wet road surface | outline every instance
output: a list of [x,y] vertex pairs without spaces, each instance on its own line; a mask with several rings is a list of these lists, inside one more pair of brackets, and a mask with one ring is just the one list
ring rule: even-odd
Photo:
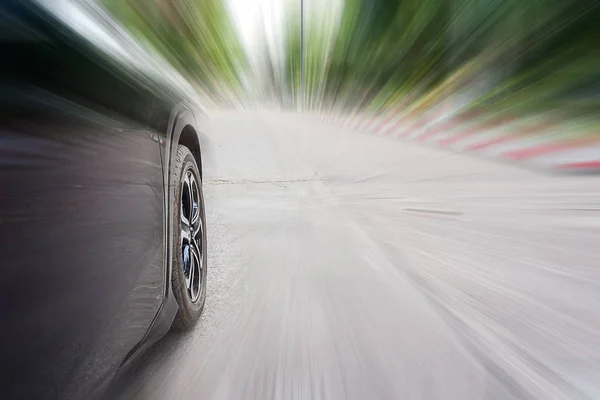
[[204,313],[197,327],[189,333],[171,333],[143,357],[128,388],[128,399],[442,399],[446,400],[557,399],[600,399],[600,178],[593,176],[555,176],[354,132],[294,114],[232,111],[213,114],[210,151],[205,156],[205,192],[209,241],[208,294]]

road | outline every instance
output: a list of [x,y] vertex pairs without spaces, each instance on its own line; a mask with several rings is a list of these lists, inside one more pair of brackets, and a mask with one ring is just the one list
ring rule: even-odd
[[128,396],[139,399],[441,399],[445,400],[600,399],[600,178],[595,176],[556,176],[342,129],[295,114],[240,111],[214,113],[212,121],[212,142],[205,161],[205,190],[209,239],[209,283],[205,311],[197,328],[186,334],[171,333],[146,354],[134,374]]

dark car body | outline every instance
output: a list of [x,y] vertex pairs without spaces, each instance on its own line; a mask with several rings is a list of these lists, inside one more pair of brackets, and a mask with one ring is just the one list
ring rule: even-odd
[[0,4],[0,119],[0,183],[1,341],[2,357],[0,393],[1,399],[90,399],[103,392],[118,371],[169,330],[178,308],[171,291],[169,216],[173,193],[169,166],[179,143],[188,146],[201,166],[200,137],[204,112],[191,87],[163,61],[138,45],[93,2],[47,1],[7,1]]

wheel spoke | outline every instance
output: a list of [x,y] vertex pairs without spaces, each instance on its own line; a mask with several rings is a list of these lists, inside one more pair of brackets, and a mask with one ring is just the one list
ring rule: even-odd
[[191,249],[189,268],[188,274],[186,277],[186,286],[193,301],[193,283],[195,271],[196,270],[195,263],[196,262],[195,258],[193,254],[192,246],[190,246],[190,251]]
[[190,197],[190,189],[186,178],[182,184],[181,193],[181,209],[180,214],[182,226],[189,227],[191,226],[191,222],[189,216],[190,213],[189,210],[191,208]]
[[181,215],[181,219],[182,231],[184,228],[188,228],[188,232],[190,227],[191,227],[190,222],[186,216],[185,216],[183,211],[182,211]]
[[191,246],[191,250],[193,262],[191,265],[190,282],[189,288],[192,301],[196,301],[199,295],[201,288],[201,274],[202,264],[201,259],[197,250],[195,246]]
[[190,214],[190,221],[194,227],[198,222],[200,213],[199,212],[199,193],[197,181],[193,175],[190,170],[190,197],[191,201]]
[[191,247],[188,243],[182,247],[182,255],[184,274],[185,281],[186,287],[189,287],[189,276],[191,268],[192,257],[191,250],[190,252]]
[[186,243],[190,243],[192,239],[192,238],[190,234],[190,230],[187,224],[182,220],[180,234],[180,238],[183,246]]
[[190,222],[190,226],[192,229],[192,235],[196,238],[203,227],[201,226],[202,222],[200,216],[200,200],[198,182],[190,170],[188,173],[188,179],[190,190],[190,195],[191,203],[189,220]]
[[187,192],[187,196],[188,210],[186,210],[186,218],[190,223],[191,226],[193,224],[194,210],[194,201],[193,197],[194,185],[194,180],[192,172],[188,170],[185,177],[185,182],[188,189]]
[[[203,222],[201,218],[200,217],[192,227],[193,232],[192,233],[193,237],[198,240],[198,239],[201,240],[203,231],[204,231]],[[201,249],[200,245],[198,247]]]
[[197,244],[197,242],[195,239],[194,243],[193,247],[192,245],[194,257],[196,258],[198,270],[199,268],[200,270],[203,268],[202,261],[202,252],[200,248]]

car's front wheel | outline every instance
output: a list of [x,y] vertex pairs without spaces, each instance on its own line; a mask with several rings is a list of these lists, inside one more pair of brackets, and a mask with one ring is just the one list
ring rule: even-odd
[[193,326],[201,315],[205,301],[206,293],[207,262],[206,249],[205,216],[202,184],[198,167],[193,155],[188,148],[180,145],[174,162],[173,181],[175,185],[175,205],[172,217],[173,225],[172,274],[172,288],[179,307],[177,315],[173,324],[174,328],[187,329]]

